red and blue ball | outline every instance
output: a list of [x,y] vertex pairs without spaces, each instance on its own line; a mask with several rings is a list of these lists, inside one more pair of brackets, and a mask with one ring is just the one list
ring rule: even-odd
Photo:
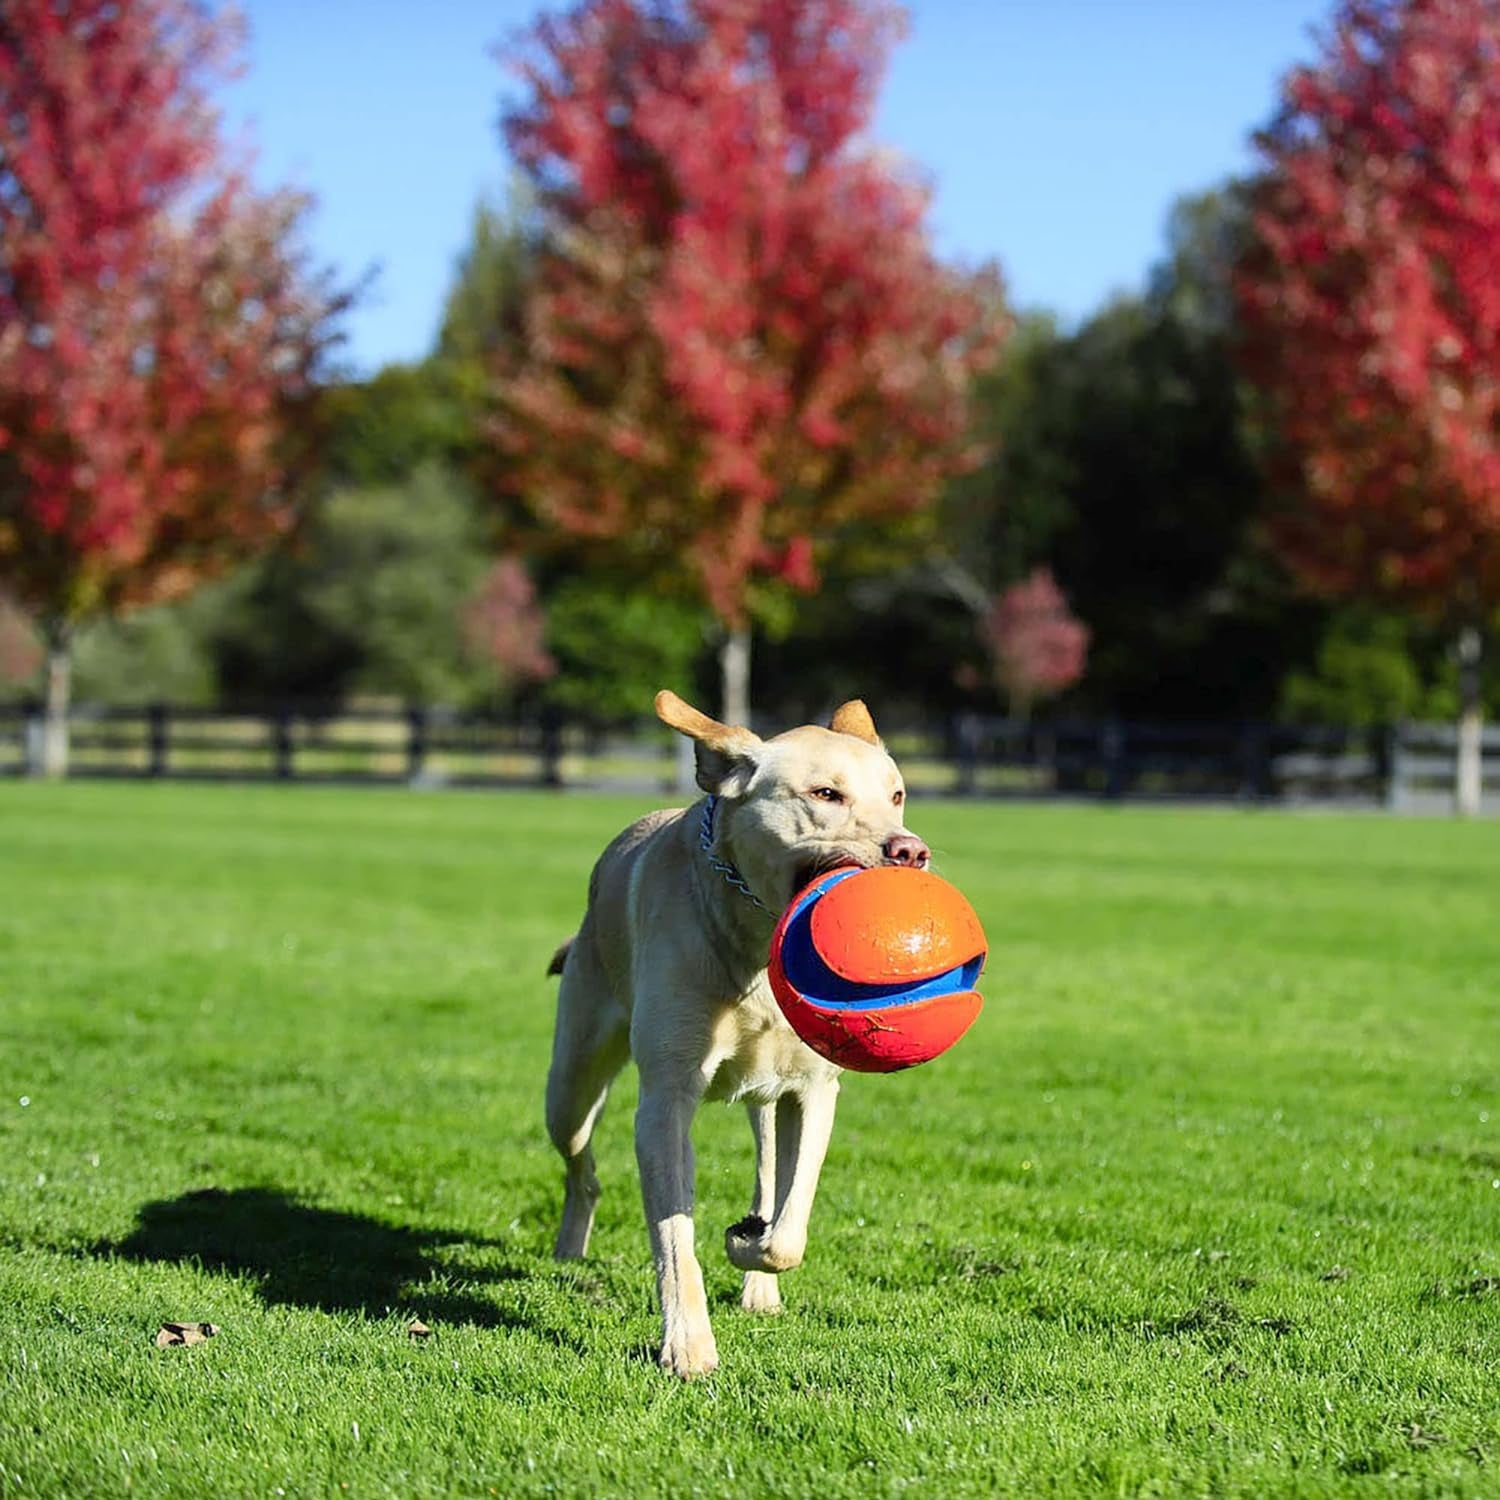
[[986,956],[985,936],[971,905],[956,888],[932,872],[897,866],[841,867],[816,878],[794,898],[779,921],[771,942],[769,973],[774,994],[790,1026],[810,1048],[841,1067],[868,1072],[895,1071],[929,1061],[953,1045],[975,1020],[983,1003],[975,987]]

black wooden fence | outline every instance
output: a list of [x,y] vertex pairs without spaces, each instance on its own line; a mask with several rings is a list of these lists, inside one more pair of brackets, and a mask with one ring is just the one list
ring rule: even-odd
[[[552,787],[680,790],[687,783],[682,741],[653,724],[607,729],[550,715],[507,717],[433,709],[292,709],[238,712],[154,706],[142,708],[80,706],[72,715],[70,776],[339,782],[471,786],[536,785]],[[1456,736],[1450,725],[1403,724],[1376,730],[1259,724],[1034,723],[970,715],[941,728],[890,729],[886,736],[914,790],[972,797],[1087,797],[1105,799],[1200,799],[1248,803],[1322,802],[1436,812],[1451,804]],[[34,706],[0,706],[0,774],[27,774],[39,761],[40,717]],[[1500,811],[1500,729],[1486,730],[1485,793]]]
[[[601,733],[551,717],[505,718],[432,709],[276,708],[267,710],[221,711],[154,704],[146,707],[80,706],[70,716],[69,776],[287,781],[562,785],[566,753],[597,752]],[[40,762],[41,718],[35,707],[0,707],[0,772],[27,774]]]

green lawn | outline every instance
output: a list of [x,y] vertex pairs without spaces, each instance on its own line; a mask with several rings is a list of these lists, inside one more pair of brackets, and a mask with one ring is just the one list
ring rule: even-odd
[[[748,1206],[751,1142],[741,1113],[712,1106],[699,1119],[700,1231],[723,1368],[687,1387],[654,1368],[655,1311],[630,1140],[628,1078],[599,1131],[603,1198],[591,1261],[562,1269],[549,1262],[561,1177],[539,1122],[552,1004],[544,963],[575,922],[592,855],[643,803],[578,797],[11,783],[0,786],[0,1495],[303,1495],[1500,1495],[1500,828],[1257,813],[920,805],[910,819],[979,910],[992,943],[985,1014],[952,1054],[906,1075],[848,1079],[804,1268],[787,1278],[785,1316],[742,1315],[719,1236]],[[222,1332],[199,1347],[156,1349],[159,1324],[210,1319]]]

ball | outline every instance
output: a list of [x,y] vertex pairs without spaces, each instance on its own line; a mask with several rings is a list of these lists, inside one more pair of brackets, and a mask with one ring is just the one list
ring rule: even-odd
[[894,1071],[929,1061],[953,1045],[975,1020],[983,1003],[975,987],[986,956],[985,937],[971,905],[954,886],[929,871],[897,866],[842,867],[821,875],[795,896],[778,922],[770,945],[769,978],[779,1006],[794,1031],[815,1052],[846,1069],[870,1072]]

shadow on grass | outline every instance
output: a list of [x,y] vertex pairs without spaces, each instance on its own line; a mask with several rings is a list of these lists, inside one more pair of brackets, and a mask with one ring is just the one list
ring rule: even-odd
[[396,1227],[366,1216],[316,1207],[263,1187],[226,1190],[210,1188],[148,1203],[139,1210],[137,1227],[121,1241],[96,1243],[90,1251],[141,1262],[181,1262],[248,1277],[266,1303],[383,1317],[399,1311],[434,1321],[487,1327],[528,1325],[514,1314],[454,1287],[454,1283],[489,1283],[522,1279],[527,1273],[517,1266],[460,1266],[433,1254],[440,1246],[463,1243],[494,1247],[500,1242],[476,1242],[456,1233]]

